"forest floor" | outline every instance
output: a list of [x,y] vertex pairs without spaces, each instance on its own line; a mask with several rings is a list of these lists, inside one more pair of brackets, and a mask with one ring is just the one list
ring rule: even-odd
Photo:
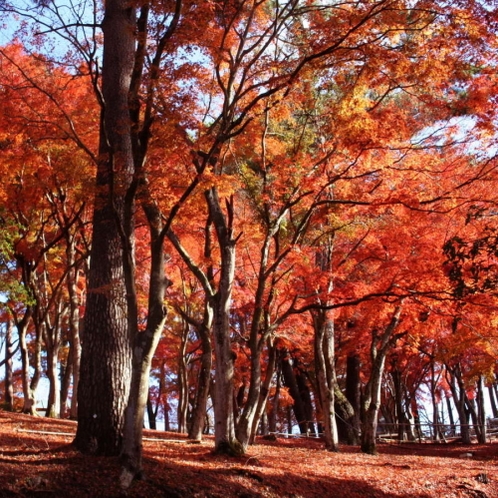
[[324,451],[322,441],[315,439],[279,439],[275,441],[258,440],[245,457],[233,458],[213,455],[213,441],[209,438],[201,444],[191,444],[179,434],[145,430],[144,453],[145,480],[135,482],[125,494],[118,487],[119,459],[81,455],[70,445],[77,426],[75,422],[40,418],[0,411],[0,497],[127,497],[222,498],[290,497],[294,498],[455,497],[498,498],[498,444],[463,446],[459,444],[380,444],[378,457],[362,454],[357,447],[342,447],[338,454]]

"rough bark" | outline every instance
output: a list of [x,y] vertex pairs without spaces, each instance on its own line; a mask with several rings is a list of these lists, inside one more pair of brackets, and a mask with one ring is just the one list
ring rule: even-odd
[[225,217],[220,205],[217,189],[214,187],[205,192],[210,218],[213,223],[216,233],[221,255],[221,263],[219,287],[217,293],[212,297],[213,317],[213,330],[215,361],[215,368],[214,387],[215,393],[214,402],[215,424],[215,450],[220,453],[241,454],[244,450],[235,438],[235,425],[233,407],[234,382],[233,357],[231,346],[229,317],[235,268],[235,249],[236,241],[233,237],[233,207],[232,200],[227,203],[227,216]]
[[105,14],[102,26],[104,37],[102,72],[102,107],[99,159],[97,167],[97,194],[94,208],[92,242],[81,364],[78,398],[78,427],[75,442],[77,448],[84,452],[115,455],[121,451],[124,425],[124,415],[129,393],[132,354],[130,334],[128,328],[126,290],[124,285],[122,223],[125,207],[125,197],[133,172],[133,156],[131,140],[130,117],[128,96],[134,63],[135,43],[135,8],[125,0],[107,0],[105,8]]

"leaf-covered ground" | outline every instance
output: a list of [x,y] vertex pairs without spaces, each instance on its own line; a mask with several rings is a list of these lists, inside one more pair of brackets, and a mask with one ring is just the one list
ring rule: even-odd
[[179,434],[147,431],[144,446],[146,480],[137,482],[125,494],[118,488],[119,463],[117,459],[83,456],[70,445],[77,425],[70,421],[57,421],[0,411],[0,497],[110,497],[117,496],[144,497],[218,497],[222,498],[241,497],[320,497],[461,497],[498,498],[498,442],[483,446],[439,445],[380,445],[378,457],[361,454],[358,448],[343,447],[340,453],[327,453],[318,439],[279,439],[273,442],[261,440],[251,448],[247,456],[237,459],[213,455],[211,438],[202,444],[191,444]]

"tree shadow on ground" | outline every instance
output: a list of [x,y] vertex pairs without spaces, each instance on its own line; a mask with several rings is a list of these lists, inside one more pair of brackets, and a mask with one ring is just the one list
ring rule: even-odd
[[[400,495],[388,493],[358,479],[343,479],[300,475],[296,472],[280,475],[234,462],[227,465],[208,452],[198,461],[194,459],[181,463],[155,458],[146,458],[144,464],[147,480],[135,482],[127,492],[121,491],[117,483],[120,469],[119,459],[81,455],[71,446],[65,445],[49,451],[24,452],[22,462],[13,455],[0,454],[0,497],[67,497],[71,498],[90,497],[125,497],[216,498],[254,498],[272,496],[295,498],[321,498],[325,497],[354,498],[376,497],[381,498],[393,498]],[[428,494],[410,495],[419,498],[427,498]]]

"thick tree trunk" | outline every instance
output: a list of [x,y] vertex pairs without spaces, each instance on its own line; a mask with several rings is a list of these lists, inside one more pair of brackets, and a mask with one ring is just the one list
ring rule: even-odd
[[[358,354],[351,354],[347,356],[346,373],[346,384],[345,395],[353,412],[347,419],[349,424],[352,428],[353,433],[357,435],[354,437],[355,443],[352,438],[348,444],[358,444],[360,431],[361,396],[360,379],[360,360]],[[345,420],[344,416],[338,410],[338,414]],[[335,399],[338,399],[337,394]]]
[[234,384],[233,379],[234,372],[233,367],[234,358],[231,346],[229,317],[235,269],[235,249],[236,241],[233,237],[233,200],[227,202],[227,218],[221,209],[217,189],[214,187],[205,192],[210,217],[215,228],[221,255],[221,265],[219,287],[217,293],[212,297],[213,317],[213,330],[215,361],[214,391],[215,435],[215,450],[222,453],[235,454],[241,454],[244,450],[235,437],[235,425],[233,407]]
[[[339,439],[348,445],[355,445],[359,444],[360,427],[359,422],[359,418],[352,405],[339,387],[339,385],[336,385],[335,390],[335,401],[336,423],[337,421]],[[336,420],[338,416],[340,420]]]
[[403,382],[401,372],[394,365],[391,377],[392,375],[394,386],[394,391],[396,407],[396,422],[398,429],[398,441],[402,441],[406,439],[412,441],[415,439],[409,417],[410,416],[409,409],[411,403],[409,399],[406,399],[406,389]]
[[293,406],[292,406],[294,413],[302,434],[306,434],[308,430],[307,418],[303,401],[302,401],[293,366],[292,359],[288,357],[284,357],[281,361],[281,368],[285,386],[289,389],[289,393],[293,399]]
[[129,104],[129,92],[135,52],[135,8],[126,0],[107,0],[105,7],[105,14],[102,26],[104,37],[104,47],[102,73],[102,89],[103,103],[99,155],[97,170],[97,194],[94,211],[92,244],[81,361],[80,380],[78,392],[78,427],[75,441],[76,447],[82,451],[116,456],[121,451],[124,425],[124,415],[130,388],[132,352],[129,325],[126,293],[123,256],[124,252],[122,232],[125,215],[125,197],[134,171]]
[[235,426],[233,408],[233,393],[234,389],[233,380],[233,360],[230,340],[228,330],[228,316],[223,305],[218,297],[217,302],[214,307],[215,309],[213,327],[215,362],[214,390],[215,390],[214,406],[215,420],[215,450],[222,453],[230,453],[240,451],[235,444]]

